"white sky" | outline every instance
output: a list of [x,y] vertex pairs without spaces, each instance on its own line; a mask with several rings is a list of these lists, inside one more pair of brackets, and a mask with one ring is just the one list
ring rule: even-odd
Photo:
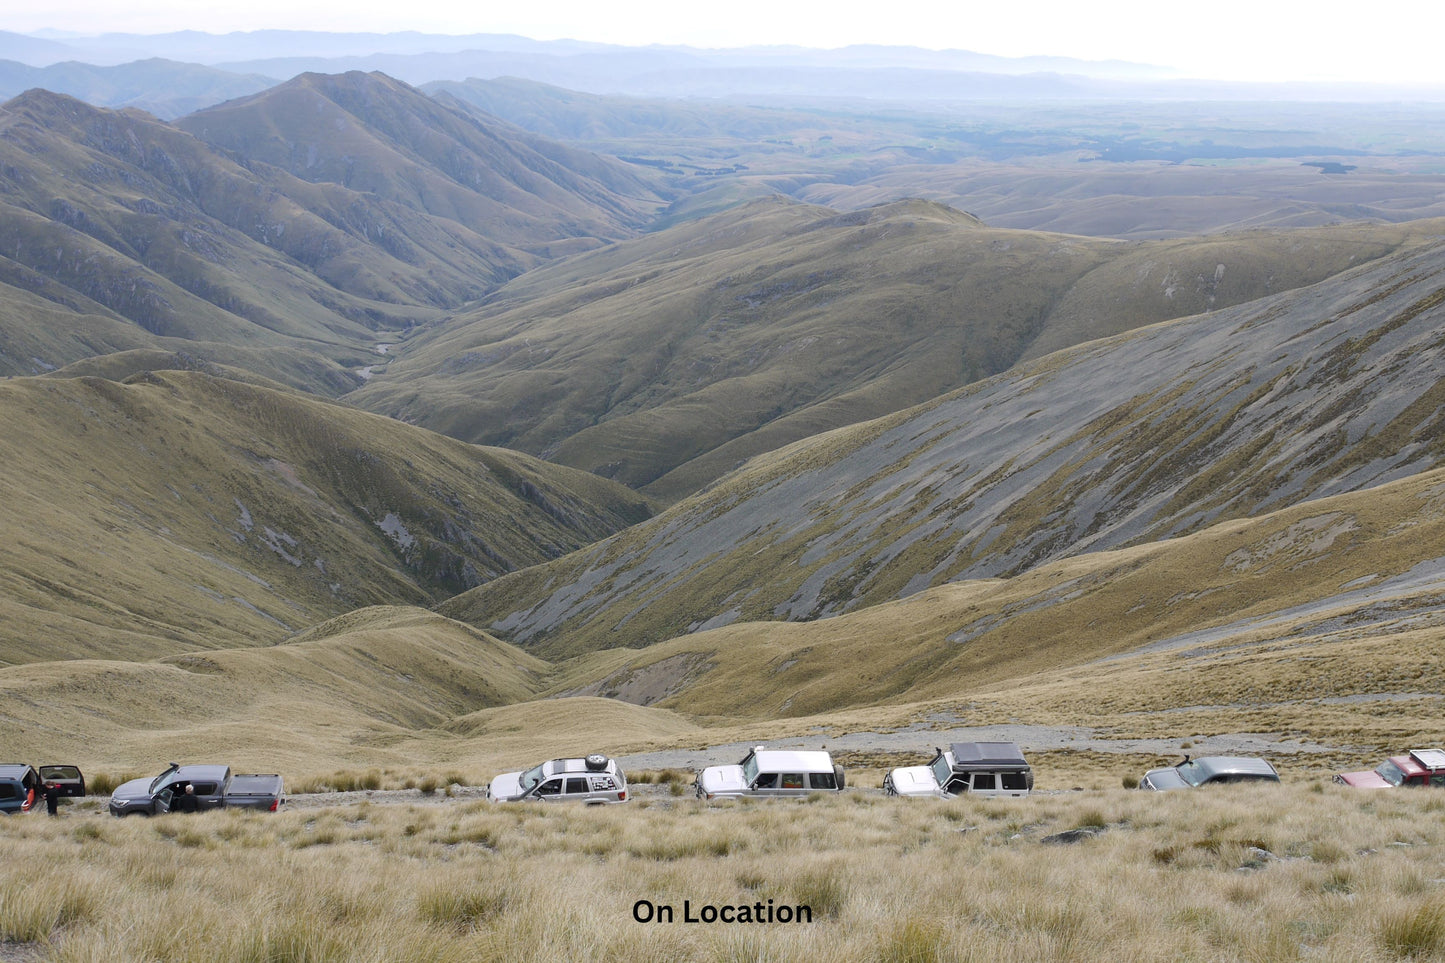
[[962,49],[1007,56],[1060,55],[1092,60],[1119,59],[1178,68],[1186,76],[1246,80],[1291,80],[1445,84],[1445,0],[1400,0],[1387,4],[1330,0],[1210,0],[1198,3],[1145,0],[880,0],[870,3],[781,0],[521,0],[409,0],[251,0],[230,4],[206,4],[188,0],[0,0],[0,29],[27,32],[44,28],[145,33],[192,29],[216,33],[269,28],[383,32],[409,30],[433,33],[513,33],[537,39],[567,38],[632,45],[657,43],[712,47],[776,44],[828,47],[874,43]]

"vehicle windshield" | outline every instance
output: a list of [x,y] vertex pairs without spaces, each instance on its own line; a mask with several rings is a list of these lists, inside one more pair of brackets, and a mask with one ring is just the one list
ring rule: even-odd
[[527,791],[537,785],[543,777],[545,763],[521,773],[519,784],[522,791]]
[[152,794],[156,793],[169,777],[173,775],[178,769],[173,768],[169,768],[153,779],[149,785],[148,789]]
[[1376,768],[1375,772],[1391,785],[1397,787],[1402,785],[1406,778],[1404,772],[1392,762],[1387,760]]
[[931,765],[935,780],[940,787],[946,786],[952,777],[953,773],[952,766],[944,756],[940,754]]
[[755,753],[750,753],[743,762],[744,785],[750,785],[754,782],[759,770],[759,765]]
[[1197,787],[1207,778],[1208,772],[1196,761],[1191,760],[1174,767],[1179,776],[1192,787]]

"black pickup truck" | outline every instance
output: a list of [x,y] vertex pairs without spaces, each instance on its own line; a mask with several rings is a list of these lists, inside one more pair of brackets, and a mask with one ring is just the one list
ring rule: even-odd
[[131,780],[116,788],[109,802],[109,812],[118,817],[134,814],[153,815],[168,812],[198,811],[220,808],[245,808],[276,812],[285,801],[283,781],[279,774],[256,774],[234,773],[225,765],[171,765],[157,777]]

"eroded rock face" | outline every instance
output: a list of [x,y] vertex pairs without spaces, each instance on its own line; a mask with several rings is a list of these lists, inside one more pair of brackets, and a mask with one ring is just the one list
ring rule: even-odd
[[[952,580],[1013,575],[1052,559],[1180,535],[1224,519],[1249,516],[1309,499],[1366,488],[1437,466],[1445,439],[1438,413],[1445,398],[1445,243],[1390,258],[1299,291],[1069,349],[906,413],[813,440],[761,460],[644,526],[545,571],[550,586],[491,605],[485,588],[458,600],[450,610],[524,642],[567,630],[571,645],[612,645],[601,636],[645,612],[653,613],[651,633],[681,634],[714,618],[805,620],[839,614]],[[655,613],[665,607],[672,622],[659,627]]]

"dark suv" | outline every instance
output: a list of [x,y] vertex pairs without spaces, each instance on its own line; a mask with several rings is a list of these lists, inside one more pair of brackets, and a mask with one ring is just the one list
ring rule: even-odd
[[0,765],[0,813],[15,813],[23,810],[33,790],[37,797],[42,793],[40,776],[33,767],[27,764],[12,763]]

